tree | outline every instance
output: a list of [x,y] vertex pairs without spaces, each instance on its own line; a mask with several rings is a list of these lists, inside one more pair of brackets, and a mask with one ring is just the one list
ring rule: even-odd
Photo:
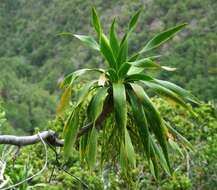
[[[162,69],[168,71],[176,70],[167,66],[162,66],[155,61],[160,57],[158,55],[143,57],[143,54],[149,54],[149,51],[155,49],[175,35],[179,31],[187,25],[181,24],[155,35],[140,51],[128,56],[128,44],[129,38],[136,26],[141,10],[138,11],[131,19],[129,23],[128,28],[121,40],[117,37],[115,26],[115,17],[110,28],[109,37],[106,36],[102,28],[102,25],[94,7],[92,10],[92,23],[97,33],[98,43],[92,36],[80,35],[69,33],[62,33],[59,35],[75,37],[91,48],[99,52],[104,58],[106,65],[106,69],[82,69],[74,72],[65,77],[60,86],[65,89],[58,108],[58,113],[61,115],[73,97],[75,102],[71,111],[65,123],[63,134],[64,134],[64,153],[66,158],[69,158],[76,140],[80,137],[80,142],[78,146],[80,151],[81,160],[86,161],[89,167],[93,168],[95,164],[97,155],[97,145],[101,146],[101,164],[111,162],[111,160],[119,160],[120,166],[123,174],[127,175],[131,168],[136,166],[136,152],[146,155],[152,174],[158,179],[158,169],[159,165],[169,174],[173,173],[170,165],[168,153],[168,144],[178,148],[178,145],[174,139],[179,139],[181,143],[186,146],[191,147],[189,142],[174,129],[161,115],[153,103],[150,97],[148,88],[158,95],[170,100],[174,104],[178,104],[194,114],[191,107],[188,103],[192,103],[197,106],[200,102],[189,92],[178,86],[170,82],[156,79],[144,73],[150,69]],[[72,94],[75,86],[75,80],[91,72],[95,72],[99,73],[99,79],[86,82],[78,91],[74,97]],[[87,119],[81,119],[80,114],[85,112]]]

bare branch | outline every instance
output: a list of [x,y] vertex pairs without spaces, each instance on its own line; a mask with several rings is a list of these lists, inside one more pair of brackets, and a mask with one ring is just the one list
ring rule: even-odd
[[[0,135],[0,144],[6,144],[19,146],[23,146],[35,144],[41,141],[38,134],[30,136],[23,136],[5,135]],[[55,132],[51,130],[47,131],[44,131],[40,133],[41,138],[50,144],[54,146],[57,146],[62,147],[64,143],[64,141],[57,138]]]
[[[41,141],[38,134],[30,136],[24,136],[6,135],[0,135],[0,144],[2,144],[15,145],[19,147],[28,145],[32,145],[37,143]],[[47,130],[49,131],[44,131],[39,133],[41,138],[46,142],[53,146],[58,147],[63,147],[64,143],[64,140],[58,139],[55,132],[51,130]],[[112,108],[111,107],[108,99],[108,102],[104,105],[104,109],[99,118],[97,119],[96,124],[97,126],[98,124],[98,129],[100,129],[100,125],[108,115],[111,111]],[[85,134],[93,127],[92,123],[91,123],[86,126],[80,129],[77,135],[77,139],[78,138]]]

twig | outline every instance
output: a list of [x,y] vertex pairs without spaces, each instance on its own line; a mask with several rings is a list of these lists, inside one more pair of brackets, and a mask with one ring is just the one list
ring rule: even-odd
[[53,166],[50,177],[49,178],[48,183],[50,183],[52,179],[55,169],[56,166],[54,164]]
[[[54,147],[53,147],[49,144],[47,145],[54,151],[55,155],[56,165],[55,165],[58,169],[63,171],[78,181],[86,188],[89,189],[89,187],[86,183],[76,176],[70,173],[66,170],[65,170],[59,161],[58,154]],[[52,177],[52,173],[51,175],[50,179]]]

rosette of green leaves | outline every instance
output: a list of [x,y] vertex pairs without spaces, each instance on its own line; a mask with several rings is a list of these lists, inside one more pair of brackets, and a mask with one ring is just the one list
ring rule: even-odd
[[[71,36],[76,38],[89,47],[99,52],[105,60],[106,69],[82,69],[74,72],[65,77],[61,84],[65,91],[62,96],[58,109],[60,113],[70,101],[74,81],[87,73],[94,72],[99,73],[99,79],[89,82],[80,89],[74,107],[65,123],[64,132],[64,137],[65,141],[64,150],[66,157],[72,153],[73,146],[78,138],[79,131],[85,128],[79,121],[79,114],[84,103],[89,95],[91,96],[86,113],[90,127],[87,133],[80,137],[79,149],[82,160],[86,160],[90,167],[92,168],[96,162],[97,146],[101,146],[101,163],[108,159],[113,160],[118,158],[120,167],[124,173],[128,172],[130,168],[136,167],[136,153],[144,154],[149,163],[150,169],[153,175],[157,178],[159,167],[163,168],[170,175],[172,171],[169,160],[168,147],[172,147],[180,150],[178,144],[174,141],[178,138],[180,143],[188,147],[191,147],[186,139],[164,120],[152,101],[148,94],[147,89],[150,89],[170,102],[180,105],[192,113],[193,112],[189,103],[198,104],[200,103],[191,93],[176,85],[170,82],[153,78],[146,74],[148,69],[152,68],[171,71],[176,70],[167,66],[163,66],[155,61],[160,57],[156,55],[145,57],[146,53],[158,47],[171,38],[178,32],[186,26],[186,24],[181,24],[166,30],[156,35],[150,40],[145,45],[140,51],[129,54],[128,47],[129,38],[136,26],[141,10],[135,13],[130,20],[127,30],[123,37],[119,38],[116,32],[116,20],[114,19],[111,25],[108,38],[104,32],[100,20],[94,7],[92,10],[92,23],[97,35],[97,41],[94,37],[87,35],[80,35],[69,33],[62,33],[60,35]],[[106,121],[110,118],[110,122]]]

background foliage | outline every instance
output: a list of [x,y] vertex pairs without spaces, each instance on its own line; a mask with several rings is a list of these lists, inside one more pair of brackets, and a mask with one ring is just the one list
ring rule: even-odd
[[[149,171],[148,164],[142,157],[138,157],[137,169],[132,170],[132,178],[134,182],[131,186],[132,189],[144,189],[153,190],[159,187],[164,190],[186,190],[191,189],[195,190],[201,188],[209,190],[215,189],[217,184],[216,179],[216,172],[217,168],[216,164],[217,144],[217,110],[211,104],[207,104],[199,108],[196,108],[196,113],[201,115],[200,119],[196,120],[180,106],[175,109],[157,97],[152,100],[154,101],[165,118],[175,125],[177,130],[191,141],[195,151],[187,154],[183,151],[183,156],[180,156],[178,152],[171,152],[173,156],[170,158],[175,166],[175,173],[169,178],[163,171],[160,175],[161,180],[159,184],[155,182]],[[57,149],[59,156],[59,161],[69,173],[77,177],[91,189],[111,189],[109,190],[118,189],[126,189],[123,176],[119,176],[115,168],[110,165],[106,165],[106,170],[101,171],[98,162],[96,169],[90,172],[79,160],[78,152],[74,152],[70,162],[65,162],[61,155],[63,155],[62,150]],[[10,183],[15,183],[35,173],[41,169],[44,163],[44,149],[41,143],[36,145],[22,148],[15,162],[10,158],[13,158],[15,150],[9,150],[3,151],[1,145],[1,152],[8,154],[7,159],[7,168],[5,175],[10,176]],[[52,172],[53,166],[56,162],[56,158],[54,153],[50,148],[49,151],[48,167],[42,175],[31,180],[28,184],[24,184],[19,190],[24,190],[28,187],[33,187],[33,189],[47,189],[51,190],[68,189],[85,189],[83,185],[77,180],[62,170],[60,170],[56,167],[51,180],[50,177]],[[62,126],[62,122],[59,118],[49,122],[49,127],[57,131],[61,136]]]
[[89,68],[101,65],[101,60],[94,51],[90,50],[82,45],[78,40],[69,38],[61,38],[56,36],[57,33],[67,31],[74,33],[87,34],[92,34],[93,30],[90,27],[90,7],[94,4],[102,18],[105,31],[108,31],[109,24],[113,16],[118,16],[117,22],[121,29],[118,34],[122,35],[130,16],[143,5],[143,11],[135,33],[131,37],[131,51],[143,47],[147,39],[153,38],[153,34],[180,23],[186,22],[190,25],[172,40],[157,51],[165,56],[161,58],[161,64],[179,68],[176,72],[157,74],[162,79],[168,79],[190,90],[196,95],[205,100],[216,99],[217,90],[216,59],[217,59],[216,46],[217,37],[215,33],[217,29],[217,11],[217,4],[216,0],[185,0],[181,1],[165,0],[151,0],[147,1],[137,0],[133,1],[129,0],[110,1],[96,0],[92,1],[68,0],[48,0],[44,1],[24,0],[2,0],[0,6],[0,74],[1,78],[0,83],[0,96],[5,105],[8,120],[14,127],[23,129],[32,132],[34,127],[44,128],[48,117],[55,114],[55,106],[58,99],[58,82],[66,74],[78,68],[88,67]]

